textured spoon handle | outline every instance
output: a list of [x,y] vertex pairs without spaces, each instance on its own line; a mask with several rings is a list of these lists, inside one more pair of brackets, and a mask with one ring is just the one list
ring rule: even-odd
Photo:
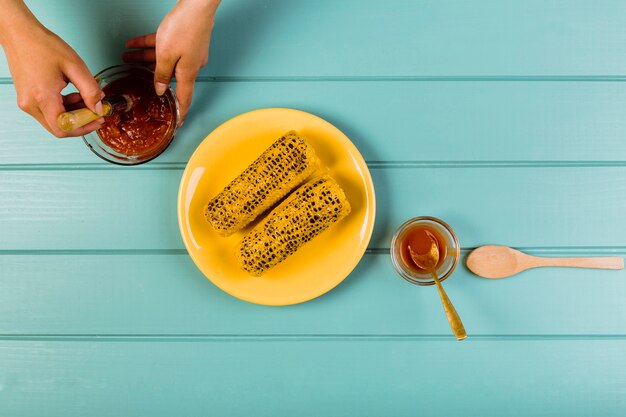
[[447,318],[449,322],[451,328],[457,340],[462,340],[466,338],[467,334],[462,322],[452,303],[448,297],[441,284],[439,280],[435,274],[431,274],[437,286]]
[[73,130],[86,125],[101,117],[110,115],[112,107],[109,103],[103,101],[103,113],[101,114],[96,113],[87,108],[83,108],[71,111],[65,112],[59,115],[57,121],[58,127],[65,132],[69,132]]
[[102,100],[102,113],[96,113],[87,108],[83,108],[71,111],[65,112],[59,115],[57,119],[57,126],[66,133],[86,125],[101,117],[110,116],[114,113],[120,113],[129,111],[133,106],[134,103],[132,98],[128,95],[116,95],[112,96],[108,96]]
[[624,269],[624,259],[621,257],[601,257],[579,258],[550,258],[534,257],[534,262],[536,267],[548,266],[555,267],[593,268],[596,269],[611,269],[615,270]]

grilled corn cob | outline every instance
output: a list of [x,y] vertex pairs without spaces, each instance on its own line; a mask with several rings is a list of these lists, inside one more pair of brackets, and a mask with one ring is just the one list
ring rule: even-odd
[[290,131],[275,142],[240,175],[236,178],[208,203],[205,209],[206,218],[217,232],[224,236],[228,236],[238,231],[252,221],[259,215],[276,203],[289,192],[306,180],[309,176],[319,168],[321,164],[312,147],[294,131]]
[[243,269],[252,275],[259,276],[272,267],[281,262],[296,251],[303,245],[349,214],[351,209],[350,205],[342,189],[330,176],[325,175],[307,182],[296,190],[269,214],[266,219],[247,234],[236,250],[235,256]]

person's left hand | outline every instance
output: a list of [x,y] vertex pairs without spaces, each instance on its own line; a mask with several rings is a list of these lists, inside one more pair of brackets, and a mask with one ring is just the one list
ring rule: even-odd
[[126,48],[134,50],[123,53],[124,62],[141,62],[145,63],[156,62],[154,83],[156,94],[163,95],[173,75],[176,79],[176,95],[179,102],[181,114],[181,125],[184,120],[191,104],[194,88],[194,83],[200,69],[207,64],[210,41],[216,10],[220,0],[180,0],[176,5],[164,18],[155,33],[133,38],[126,42]]

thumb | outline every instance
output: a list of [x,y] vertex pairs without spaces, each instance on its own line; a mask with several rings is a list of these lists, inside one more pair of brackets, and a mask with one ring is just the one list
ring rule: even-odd
[[86,106],[91,110],[97,113],[101,113],[101,100],[104,96],[104,94],[94,77],[92,76],[87,67],[82,61],[70,63],[65,69],[65,72],[70,82],[72,82],[78,90]]
[[165,57],[157,55],[154,82],[156,94],[160,96],[164,94],[170,82],[174,69],[176,62],[176,60],[171,57]]

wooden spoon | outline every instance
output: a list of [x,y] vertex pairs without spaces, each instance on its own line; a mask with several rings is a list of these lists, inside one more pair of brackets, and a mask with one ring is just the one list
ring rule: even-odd
[[436,273],[436,269],[439,259],[439,250],[434,237],[427,232],[431,242],[428,252],[424,253],[417,253],[412,250],[410,245],[408,248],[411,258],[418,267],[430,273],[434,280],[438,289],[446,315],[452,330],[457,340],[464,340],[467,336],[463,324],[454,307],[444,290],[442,285]]
[[613,269],[615,270],[624,268],[624,259],[620,257],[563,258],[547,258],[528,255],[524,253],[505,246],[488,245],[477,248],[469,255],[466,262],[469,269],[475,274],[484,278],[490,278],[494,279],[507,277],[531,268],[542,267],[565,267],[584,268]]

